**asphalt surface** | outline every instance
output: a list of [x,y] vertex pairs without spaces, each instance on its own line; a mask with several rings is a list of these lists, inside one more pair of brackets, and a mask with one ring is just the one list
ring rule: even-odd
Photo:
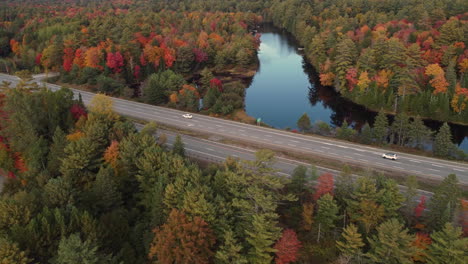
[[[449,174],[455,174],[463,185],[468,185],[468,164],[437,159],[396,152],[400,158],[395,161],[383,159],[381,155],[387,151],[378,148],[318,137],[301,135],[285,131],[261,127],[192,113],[193,119],[186,119],[181,116],[186,112],[173,109],[149,105],[121,99],[114,98],[114,109],[117,113],[131,117],[154,122],[186,130],[190,130],[207,134],[226,139],[245,142],[249,144],[301,155],[311,155],[324,157],[346,163],[354,164],[378,170],[392,171],[404,175],[413,175],[434,180],[441,180]],[[73,90],[76,96],[80,93],[85,104],[89,104],[95,93]],[[0,80],[9,81],[13,85],[19,80],[14,76],[0,74]],[[187,151],[199,151],[216,156],[216,151],[198,149],[187,144]],[[46,84],[49,89],[56,90],[61,86],[52,84]],[[45,75],[35,76],[38,80]],[[236,149],[236,147],[228,146],[228,148]]]

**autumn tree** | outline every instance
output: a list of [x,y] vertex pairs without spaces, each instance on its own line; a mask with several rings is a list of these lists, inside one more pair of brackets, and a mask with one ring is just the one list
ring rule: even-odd
[[165,264],[180,263],[206,263],[215,255],[211,248],[214,247],[215,239],[210,229],[205,221],[198,217],[194,217],[193,220],[188,219],[186,215],[174,208],[169,215],[167,221],[162,227],[154,229],[155,234],[149,250],[148,256],[152,263],[161,263]]
[[348,38],[344,38],[343,40],[339,42],[336,48],[337,50],[337,55],[335,59],[335,70],[337,77],[340,82],[340,89],[346,86],[345,85],[346,80],[345,77],[347,71],[354,63],[357,57],[357,53],[355,44],[352,40]]
[[334,179],[332,174],[330,173],[323,173],[318,179],[318,183],[316,187],[316,190],[313,196],[314,200],[318,200],[321,197],[326,194],[330,194],[333,195],[334,183]]
[[31,259],[29,259],[26,253],[19,248],[17,244],[7,240],[6,238],[2,237],[0,237],[0,263],[5,264],[26,264],[31,262]]
[[298,239],[296,233],[291,229],[285,229],[282,234],[281,238],[277,242],[274,247],[276,250],[275,255],[276,253],[275,264],[288,264],[297,261],[299,251],[301,247],[301,243]]

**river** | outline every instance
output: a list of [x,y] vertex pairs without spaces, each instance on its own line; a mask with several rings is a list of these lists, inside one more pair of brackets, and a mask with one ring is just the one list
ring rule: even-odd
[[[341,126],[344,120],[359,130],[366,122],[372,124],[376,114],[343,98],[332,89],[328,87],[322,87],[319,82],[318,77],[312,66],[306,61],[293,37],[289,34],[269,25],[265,25],[262,30],[261,42],[258,56],[260,65],[259,69],[246,92],[245,107],[247,114],[256,118],[260,118],[265,123],[276,128],[285,129],[297,129],[296,122],[303,113],[307,113],[313,123],[320,120],[326,122],[332,127]],[[468,153],[468,126],[451,125],[454,142],[464,151]],[[425,121],[426,125],[436,131],[442,123],[433,121]]]

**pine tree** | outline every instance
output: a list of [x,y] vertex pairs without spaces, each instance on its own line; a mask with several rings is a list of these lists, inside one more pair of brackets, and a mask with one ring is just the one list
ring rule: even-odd
[[306,132],[311,128],[311,122],[309,116],[308,117],[307,113],[304,113],[299,119],[297,122],[297,126],[301,131]]
[[89,241],[82,241],[79,234],[73,234],[66,238],[61,238],[59,245],[56,259],[53,263],[60,264],[74,264],[78,263],[89,264],[95,264],[106,263],[105,258],[99,258],[98,247],[94,245]]
[[406,180],[405,184],[406,188],[406,189],[404,193],[404,212],[407,219],[410,219],[412,215],[413,210],[416,205],[416,203],[415,198],[417,194],[418,184],[416,176],[410,175]]
[[223,239],[224,239],[223,243],[216,252],[215,258],[217,263],[222,264],[244,264],[248,263],[246,258],[242,255],[242,244],[238,243],[232,231],[229,230],[225,232]]
[[183,143],[180,135],[177,135],[174,143],[172,152],[175,154],[182,156],[180,157],[185,157],[185,152],[184,143]]
[[338,206],[331,195],[327,193],[323,196],[317,201],[318,210],[315,219],[319,227],[318,236],[317,242],[320,239],[321,233],[327,233],[335,227],[335,223],[338,218],[338,213],[339,209]]
[[461,228],[457,227],[453,227],[450,223],[446,223],[444,227],[441,231],[435,232],[431,234],[432,242],[428,249],[427,259],[427,263],[432,264],[463,264],[467,263],[468,257],[468,238],[463,238]]
[[403,204],[404,198],[399,189],[396,181],[392,179],[386,179],[382,186],[381,193],[379,197],[378,202],[384,207],[385,213],[385,218],[397,217],[398,211]]
[[308,168],[303,165],[298,165],[294,170],[292,176],[291,182],[290,183],[286,185],[286,190],[287,189],[289,193],[294,194],[298,196],[300,200],[306,196],[308,190],[307,185],[308,182],[307,169]]
[[272,253],[274,253],[273,245],[275,241],[279,238],[279,227],[275,227],[274,230],[269,230],[272,225],[266,217],[262,214],[257,214],[252,216],[253,218],[252,225],[253,229],[244,231],[247,235],[246,240],[250,245],[250,249],[247,256],[249,263],[268,264],[272,262],[273,258]]
[[113,171],[112,167],[101,167],[99,171],[96,176],[96,179],[91,189],[91,197],[90,202],[92,207],[96,213],[101,213],[105,212],[110,211],[119,207],[123,204],[122,197],[117,185],[114,180],[116,178]]
[[408,133],[410,143],[419,149],[423,149],[424,145],[423,144],[429,140],[432,133],[429,128],[425,126],[422,120],[418,115],[410,124],[409,135]]
[[208,88],[208,90],[206,94],[203,98],[203,107],[204,109],[208,109],[212,107],[216,102],[220,94],[217,88]]
[[346,201],[350,199],[353,192],[353,181],[351,168],[347,165],[345,163],[345,165],[336,179],[335,187],[334,191],[335,193],[335,197],[340,207],[344,208],[346,204]]
[[454,214],[459,204],[459,200],[461,196],[461,191],[458,185],[459,183],[457,177],[453,174],[449,174],[437,188],[435,192],[428,205],[428,210],[431,212],[429,216],[428,223],[429,228],[433,230],[440,230],[446,222],[450,222],[453,220]]
[[373,131],[374,138],[378,144],[386,143],[387,142],[388,130],[388,119],[383,109],[381,109],[378,114],[375,120]]
[[450,152],[453,150],[454,146],[450,129],[446,121],[441,127],[435,137],[433,149],[433,151],[436,156],[443,157],[449,157]]
[[403,225],[399,223],[397,219],[390,219],[377,227],[377,235],[374,235],[369,241],[371,249],[369,251],[366,255],[375,263],[396,264],[409,264],[413,263],[411,258],[416,251],[412,244],[414,237],[408,233],[408,229],[403,229]]
[[395,138],[397,139],[396,142],[398,145],[403,146],[406,142],[411,128],[410,126],[409,117],[403,112],[401,112],[396,115],[390,129],[392,134],[393,143],[395,142]]
[[343,230],[342,236],[342,240],[336,242],[337,247],[346,260],[346,263],[349,263],[352,259],[361,255],[362,253],[362,247],[365,245],[363,241],[362,237],[357,228],[354,224],[350,224],[345,228]]
[[345,120],[342,125],[342,126],[337,129],[336,134],[337,138],[343,139],[346,140],[350,140],[352,139],[356,132],[355,130],[349,127],[347,121]]
[[366,123],[361,129],[360,135],[359,133],[360,142],[364,144],[370,144],[372,143],[373,133],[372,135],[372,130],[369,124],[366,121]]
[[143,87],[144,95],[145,102],[148,103],[156,105],[163,104],[167,102],[167,93],[166,95],[167,90],[161,82],[161,78],[160,74],[153,73],[155,74],[150,75],[146,81]]
[[340,83],[338,89],[343,89],[346,84],[346,80],[345,75],[349,68],[353,66],[357,56],[357,53],[355,44],[350,38],[345,38],[341,41],[340,41],[336,47],[337,51],[337,54],[335,58],[335,71],[338,79]]
[[52,141],[52,144],[49,149],[47,167],[49,172],[53,175],[58,175],[62,160],[64,158],[65,154],[65,148],[68,143],[66,139],[65,133],[58,127],[57,127],[54,134]]

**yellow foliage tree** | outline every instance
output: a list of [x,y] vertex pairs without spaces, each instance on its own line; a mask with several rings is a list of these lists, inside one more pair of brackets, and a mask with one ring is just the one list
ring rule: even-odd
[[82,132],[80,131],[76,131],[78,132],[75,132],[66,136],[67,140],[70,141],[76,141],[85,136],[86,135]]
[[113,102],[111,98],[103,94],[96,94],[92,99],[90,104],[89,109],[92,114],[96,114],[105,116],[111,120],[114,120],[118,118],[117,114],[114,112],[113,107]]
[[445,78],[445,75],[443,70],[440,66],[439,64],[431,64],[426,67],[426,69],[425,74],[433,77],[430,81],[430,83],[434,88],[433,94],[444,93],[446,92],[449,85]]
[[365,91],[368,88],[371,81],[369,78],[367,70],[363,72],[362,71],[359,77],[358,82],[357,84],[361,92]]
[[306,231],[310,231],[312,230],[313,220],[314,205],[311,203],[305,203],[303,204],[302,217],[302,228]]

